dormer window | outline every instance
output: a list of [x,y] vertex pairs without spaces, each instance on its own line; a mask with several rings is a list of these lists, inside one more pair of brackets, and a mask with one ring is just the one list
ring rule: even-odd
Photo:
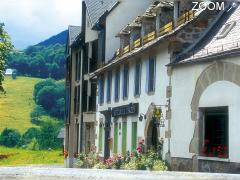
[[232,22],[226,24],[220,33],[217,37],[217,39],[220,39],[225,38],[232,29],[236,24],[236,21],[232,21]]

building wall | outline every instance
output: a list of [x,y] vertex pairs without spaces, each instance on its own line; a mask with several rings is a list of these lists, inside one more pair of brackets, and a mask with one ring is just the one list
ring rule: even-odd
[[120,0],[120,2],[118,6],[114,9],[112,11],[107,17],[106,20],[106,48],[105,52],[106,57],[105,58],[105,62],[107,62],[113,58],[116,51],[120,46],[120,40],[116,36],[128,23],[133,21],[137,16],[142,15],[151,4],[155,0],[147,0],[149,1],[143,0]]
[[[194,135],[195,123],[192,119],[192,112],[191,105],[197,81],[201,74],[205,69],[216,62],[210,62],[208,63],[203,63],[199,64],[178,66],[173,68],[172,81],[172,106],[171,104],[172,112],[172,123],[171,128],[172,132],[171,143],[171,156],[178,158],[191,158],[194,154],[190,152],[190,144],[192,139]],[[239,153],[239,149],[237,148],[240,144],[238,140],[237,132],[239,128],[238,119],[239,115],[240,101],[240,86],[232,82],[226,81],[221,80],[213,83],[208,86],[201,95],[198,107],[210,107],[229,106],[229,162],[240,162]],[[228,58],[222,61],[224,62],[230,62],[240,66],[240,57],[236,58]],[[239,72],[231,72],[226,69],[224,73],[228,76],[240,76]],[[207,77],[210,79],[213,77]],[[218,160],[218,158],[214,160]]]
[[[158,47],[155,51],[146,53],[140,57],[136,59],[131,59],[129,62],[129,94],[127,100],[123,100],[122,91],[122,76],[123,68],[124,64],[121,64],[120,91],[120,97],[119,102],[114,102],[114,91],[115,83],[114,79],[115,75],[114,70],[112,77],[112,86],[111,103],[107,103],[106,100],[107,76],[105,72],[104,104],[100,106],[98,102],[97,119],[98,123],[102,117],[103,123],[105,119],[101,113],[99,112],[107,110],[110,106],[112,108],[130,104],[128,103],[139,103],[139,112],[137,115],[127,116],[127,124],[128,122],[127,131],[127,150],[131,151],[131,140],[132,122],[138,122],[137,133],[137,137],[145,139],[144,134],[146,124],[147,120],[140,122],[138,118],[140,115],[140,113],[146,114],[151,103],[153,103],[156,105],[166,105],[166,86],[168,85],[169,81],[167,74],[167,69],[165,65],[169,63],[170,56],[169,56],[167,48],[168,44],[163,44]],[[145,89],[146,83],[146,63],[150,56],[156,56],[156,84],[155,93],[151,94],[148,94]],[[142,66],[141,77],[141,93],[140,97],[134,97],[134,85],[135,63],[137,61],[141,61]],[[122,138],[122,134],[120,130],[118,142],[118,152],[121,153]],[[162,139],[164,138],[165,132],[165,127],[160,129]],[[122,122],[122,117],[118,117],[119,122]],[[97,135],[99,135],[99,129],[97,126]],[[96,146],[98,146],[98,137],[96,140]],[[167,148],[167,140],[164,147]],[[110,136],[113,138],[113,131]],[[112,126],[112,131],[114,126]],[[162,110],[165,112],[165,109]],[[166,125],[167,128],[167,122]]]

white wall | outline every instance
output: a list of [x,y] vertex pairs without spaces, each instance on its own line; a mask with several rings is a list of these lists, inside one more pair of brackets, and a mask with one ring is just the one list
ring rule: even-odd
[[120,0],[120,2],[118,6],[107,16],[106,23],[106,59],[105,63],[112,59],[116,50],[120,47],[120,39],[115,37],[125,26],[134,20],[137,16],[142,15],[151,4],[154,0]]
[[86,14],[86,30],[85,39],[85,43],[93,41],[97,39],[98,39],[98,35],[97,31],[95,31],[91,29],[91,25],[88,14]]
[[[171,105],[172,109],[172,123],[171,127],[172,131],[171,146],[171,153],[172,157],[191,158],[193,154],[189,153],[189,146],[194,133],[195,123],[191,119],[191,103],[195,89],[196,83],[200,75],[211,63],[188,65],[178,66],[173,69],[172,82],[173,93]],[[203,93],[201,97],[199,106],[202,107],[225,106],[229,106],[229,135],[230,139],[229,144],[230,152],[229,156],[230,161],[235,162],[240,162],[239,152],[238,148],[240,144],[239,137],[237,132],[240,127],[239,119],[240,113],[239,114],[240,104],[240,87],[232,83],[224,81],[219,81],[209,86]],[[240,65],[240,58],[230,58],[223,61],[227,62],[231,62]]]

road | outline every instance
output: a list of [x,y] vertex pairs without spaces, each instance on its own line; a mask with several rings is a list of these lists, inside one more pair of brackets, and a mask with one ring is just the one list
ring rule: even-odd
[[0,180],[28,180],[32,179],[37,180],[73,180],[77,179],[84,180],[100,180],[98,179],[105,180],[159,180],[157,179],[165,180],[163,179],[170,180],[168,179],[175,180],[177,179],[184,180],[208,179],[213,180],[229,180],[227,179],[240,180],[240,175],[226,174],[220,174],[198,173],[172,172],[161,172],[139,171],[134,171],[112,170],[98,170],[76,169],[70,169],[55,167],[13,167],[4,167],[0,169]]

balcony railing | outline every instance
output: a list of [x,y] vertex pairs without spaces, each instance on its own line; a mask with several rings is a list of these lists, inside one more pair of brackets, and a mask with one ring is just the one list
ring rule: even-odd
[[154,31],[148,34],[143,37],[143,44],[145,44],[155,39],[156,37],[156,32]]
[[177,19],[177,23],[175,27],[173,22],[170,22],[161,28],[160,28],[159,32],[159,36],[155,31],[149,33],[141,38],[140,38],[133,42],[133,44],[128,45],[123,48],[119,48],[116,52],[116,56],[119,57],[120,57],[135,49],[140,47],[150,42],[158,37],[160,37],[168,33],[169,33],[179,26],[183,24],[188,21],[192,20],[195,16],[194,10],[193,12],[192,10],[185,13]]

